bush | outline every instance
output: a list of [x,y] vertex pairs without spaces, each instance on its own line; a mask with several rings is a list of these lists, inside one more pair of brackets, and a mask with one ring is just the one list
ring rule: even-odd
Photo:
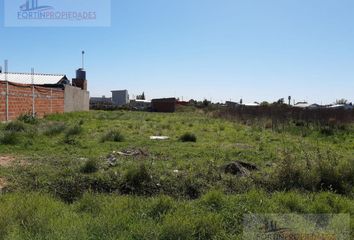
[[162,196],[161,196],[154,201],[149,212],[149,216],[156,220],[157,220],[161,219],[164,215],[171,211],[174,207],[174,205],[173,201],[170,197]]
[[0,140],[1,144],[8,145],[15,145],[19,143],[20,141],[18,134],[19,133],[13,132],[5,131],[4,135],[2,136]]
[[307,153],[308,156],[313,156],[309,159],[296,157],[293,155],[288,154],[282,159],[272,175],[273,179],[271,184],[278,190],[286,190],[299,189],[313,191],[331,191],[342,194],[348,194],[352,191],[352,187],[354,183],[354,162],[352,161],[340,159],[337,155],[329,151],[324,153],[320,152],[312,153]]
[[14,132],[24,132],[26,129],[26,125],[22,122],[18,121],[14,121],[9,123],[5,126],[5,130],[7,131]]
[[190,133],[186,133],[182,135],[179,139],[180,141],[185,142],[196,142],[197,140],[197,138],[194,134]]
[[225,204],[224,195],[222,192],[216,191],[212,191],[203,196],[203,197],[201,200],[201,204],[213,211],[221,211]]
[[34,115],[31,113],[25,113],[27,114],[22,114],[22,115],[18,117],[18,121],[19,121],[29,124],[36,124],[38,123],[38,119],[36,115],[32,116]]
[[74,137],[70,136],[68,136],[66,135],[63,140],[64,145],[65,144],[74,146],[79,145],[79,143]]
[[325,126],[326,127],[322,127],[320,131],[321,134],[326,136],[330,136],[334,135],[334,131],[333,127]]
[[11,132],[5,131],[3,135],[0,139],[0,143],[6,145],[15,145],[19,143],[20,143],[20,138],[17,132]]
[[83,130],[81,126],[82,125],[77,124],[75,125],[74,126],[69,128],[66,133],[66,137],[74,136],[77,135],[81,134]]
[[209,240],[213,240],[217,236],[218,236],[220,240],[224,234],[225,235],[222,224],[222,219],[220,216],[213,214],[203,214],[202,216],[198,217],[195,221],[195,228],[194,239]]
[[98,215],[101,210],[102,210],[101,203],[98,201],[97,200],[96,195],[95,195],[91,193],[85,193],[82,197],[77,203],[76,208],[77,212],[82,213],[88,213],[94,215]]
[[89,160],[82,166],[81,171],[83,173],[88,174],[97,172],[99,169],[99,165],[97,161],[92,159]]
[[120,142],[124,141],[124,136],[117,130],[112,130],[108,132],[103,136],[102,135],[101,142],[108,142],[106,141],[115,142]]
[[177,215],[169,215],[167,219],[165,220],[163,225],[162,227],[161,234],[159,239],[164,240],[189,240],[194,239],[193,236],[194,232],[193,225],[190,219],[186,217],[180,216],[179,214]]
[[156,190],[157,186],[153,183],[152,178],[148,170],[144,164],[143,164],[138,167],[139,168],[134,167],[128,170],[125,175],[124,178],[123,182],[121,186],[121,192],[125,194],[151,195],[156,192]]
[[88,184],[86,180],[83,176],[77,175],[72,175],[70,176],[57,176],[55,180],[53,182],[50,187],[50,191],[55,193],[56,197],[57,196],[65,202],[68,203],[72,203],[81,198],[82,196],[88,188]]
[[49,125],[45,131],[44,134],[48,136],[52,136],[57,135],[65,131],[66,127],[67,126],[63,123],[51,123],[53,124],[49,124]]

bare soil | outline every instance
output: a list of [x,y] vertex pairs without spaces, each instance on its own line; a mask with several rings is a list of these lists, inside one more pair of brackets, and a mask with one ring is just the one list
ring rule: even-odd
[[3,167],[8,167],[14,164],[16,160],[14,157],[10,156],[0,156],[0,166]]
[[0,178],[0,192],[7,186],[7,182],[5,178]]

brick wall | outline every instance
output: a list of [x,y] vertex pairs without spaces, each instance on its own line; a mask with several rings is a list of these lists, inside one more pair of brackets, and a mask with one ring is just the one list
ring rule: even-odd
[[[35,113],[40,117],[53,113],[64,113],[64,90],[62,89],[44,87],[40,86],[34,86],[34,93],[35,99],[34,103],[35,109]],[[8,107],[9,113],[9,120],[14,120],[22,114],[28,113],[32,113],[33,99],[32,85],[28,85],[20,84],[9,83],[9,103]],[[0,80],[0,121],[6,121],[6,82]]]

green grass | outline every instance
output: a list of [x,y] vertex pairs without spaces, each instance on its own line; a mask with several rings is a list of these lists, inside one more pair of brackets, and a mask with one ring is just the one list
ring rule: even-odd
[[[274,132],[263,123],[244,125],[192,111],[169,114],[120,111],[109,112],[92,111],[85,113],[71,113],[60,115],[51,115],[32,124],[17,122],[0,125],[0,154],[13,156],[26,163],[8,167],[0,167],[0,178],[5,178],[8,185],[4,194],[0,196],[0,239],[241,239],[243,214],[248,213],[353,213],[354,199],[354,135],[353,126],[334,130],[329,134],[318,129],[294,125]],[[224,165],[238,160],[256,164],[260,170],[251,173],[248,178],[224,173]],[[136,149],[146,153],[133,156],[121,156],[116,152]],[[156,135],[169,136],[169,141],[153,141],[148,137]],[[113,166],[108,160],[114,158]],[[181,136],[187,136],[184,142]]]

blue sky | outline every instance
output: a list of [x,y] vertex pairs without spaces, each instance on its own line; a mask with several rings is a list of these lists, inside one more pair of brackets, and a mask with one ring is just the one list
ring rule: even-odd
[[[86,68],[88,72],[89,87],[92,96],[110,95],[111,89],[128,89],[131,95],[145,91],[148,98],[174,96],[178,97],[200,99],[206,98],[215,101],[238,100],[243,97],[244,102],[267,100],[272,101],[291,95],[296,101],[305,100],[311,102],[330,103],[339,98],[345,98],[354,102],[354,1],[350,0],[181,0],[113,0],[111,8],[111,27],[4,28],[4,18],[0,17],[0,60],[9,59],[9,71],[29,72],[32,66],[37,72],[50,73],[64,73],[74,78],[74,72],[81,64],[81,49],[86,51]],[[4,12],[3,0],[1,1],[0,10]]]

